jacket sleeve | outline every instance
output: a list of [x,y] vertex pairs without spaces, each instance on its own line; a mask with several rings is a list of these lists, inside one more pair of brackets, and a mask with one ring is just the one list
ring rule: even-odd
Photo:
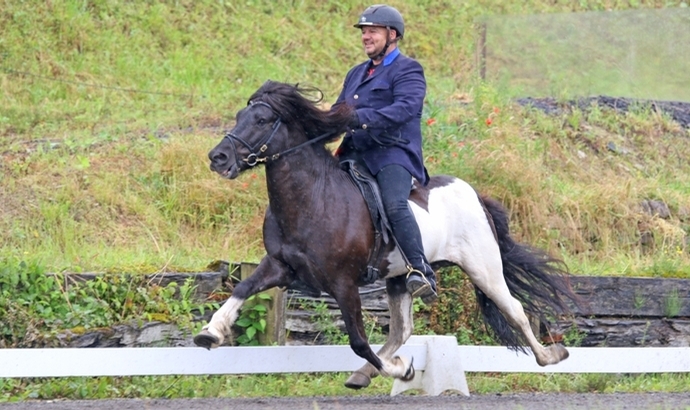
[[372,108],[366,107],[358,108],[357,111],[361,124],[365,124],[370,131],[379,133],[396,131],[421,113],[426,92],[426,83],[422,66],[417,61],[409,59],[408,64],[400,69],[390,84],[392,88],[393,102],[380,108]]

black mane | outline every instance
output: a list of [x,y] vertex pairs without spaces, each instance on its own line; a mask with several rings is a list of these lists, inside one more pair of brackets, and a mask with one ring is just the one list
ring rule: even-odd
[[317,87],[302,86],[283,83],[268,80],[250,97],[249,101],[259,100],[269,104],[280,117],[282,121],[290,127],[299,128],[305,133],[309,140],[327,133],[334,133],[334,138],[345,131],[352,114],[352,109],[344,104],[331,111],[324,111],[316,105],[323,100],[323,93]]

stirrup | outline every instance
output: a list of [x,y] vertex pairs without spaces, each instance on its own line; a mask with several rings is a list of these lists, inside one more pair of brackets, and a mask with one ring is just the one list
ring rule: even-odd
[[408,266],[407,267],[408,271],[406,275],[406,278],[407,280],[412,273],[416,273],[420,275],[423,279],[426,284],[430,286],[431,286],[430,283],[426,277],[426,276],[422,271],[412,268],[414,267]]
[[408,280],[411,274],[415,273],[420,275],[422,284],[418,286],[410,286],[406,283],[407,290],[411,293],[412,298],[420,297],[425,304],[429,304],[434,302],[438,298],[437,294],[434,290],[430,282],[423,272],[408,266],[408,272],[406,276],[406,280]]
[[409,268],[409,270],[405,276],[405,280],[409,279],[411,274],[416,273],[421,277],[424,284],[416,289],[412,292],[412,297],[415,298],[421,293],[425,293],[426,289],[432,289],[431,284],[422,271],[417,269]]

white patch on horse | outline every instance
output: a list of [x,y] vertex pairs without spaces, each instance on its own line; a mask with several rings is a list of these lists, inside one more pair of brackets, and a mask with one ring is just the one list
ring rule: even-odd
[[[409,203],[419,225],[426,257],[430,262],[439,261],[450,261],[462,267],[471,269],[471,265],[477,260],[482,260],[482,255],[489,254],[496,254],[500,263],[500,254],[497,243],[483,207],[475,190],[467,182],[455,178],[452,183],[442,186],[433,188],[429,191],[427,211],[411,201]],[[401,275],[407,272],[401,255],[398,250],[388,255],[390,277]]]

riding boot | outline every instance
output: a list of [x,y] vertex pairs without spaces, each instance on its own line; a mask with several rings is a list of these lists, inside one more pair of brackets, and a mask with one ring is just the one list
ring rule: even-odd
[[395,239],[408,265],[408,271],[406,279],[407,289],[413,297],[420,297],[424,303],[432,303],[437,299],[436,284],[433,270],[425,257],[420,229],[408,201],[412,179],[411,174],[402,166],[394,164],[385,167],[376,174],[376,178],[381,191],[381,195],[391,228]]
[[413,298],[420,297],[425,304],[430,304],[436,301],[438,297],[434,270],[431,267],[424,254],[420,230],[410,209],[409,217],[399,220],[392,226],[394,235],[399,245],[407,260],[410,264],[406,279],[407,290],[412,294]]

